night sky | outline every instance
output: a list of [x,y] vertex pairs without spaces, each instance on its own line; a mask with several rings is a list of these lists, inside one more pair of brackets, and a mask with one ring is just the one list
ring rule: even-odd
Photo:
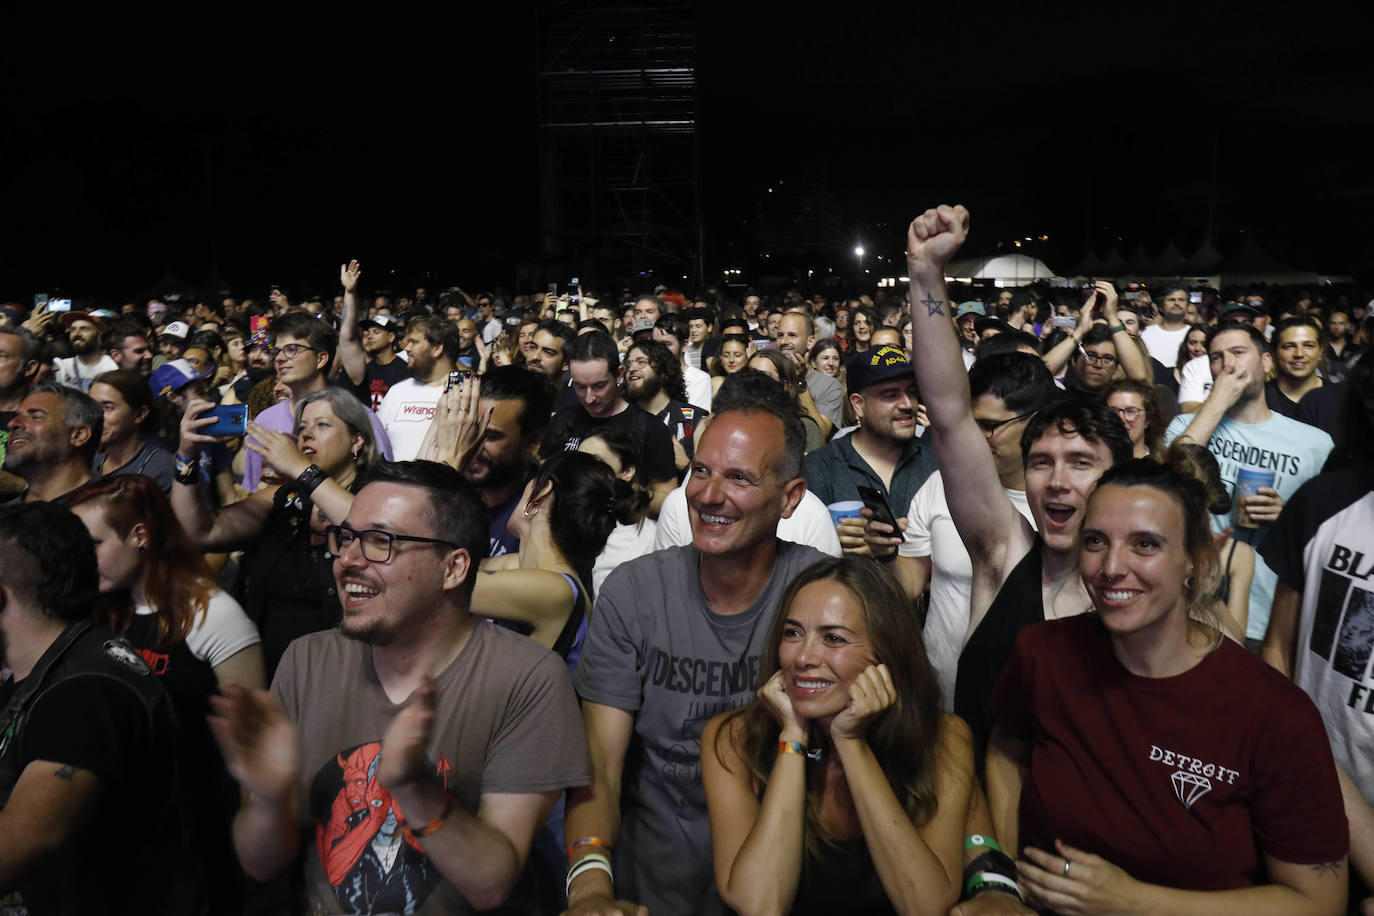
[[[1299,268],[1369,276],[1374,268],[1374,179],[1368,166],[1374,104],[1365,28],[1311,3],[1153,4],[1129,11],[1106,5],[850,3],[817,9],[770,3],[712,4],[698,13],[699,126],[708,277],[747,243],[739,228],[768,184],[806,161],[824,163],[847,236],[876,252],[899,255],[906,219],[935,202],[966,202],[976,221],[965,254],[991,253],[998,241],[1048,234],[1038,251],[1055,268],[1073,265],[1091,240],[1101,254],[1118,238],[1125,255],[1143,241],[1151,255],[1170,239],[1189,255],[1206,233],[1213,186],[1217,245],[1225,252],[1250,232],[1270,254]],[[527,5],[454,5],[446,10],[337,4],[242,14],[202,27],[185,6],[111,9],[85,16],[74,33],[71,9],[6,29],[0,182],[5,208],[0,265],[0,299],[27,301],[35,290],[123,299],[151,286],[168,271],[193,285],[215,275],[242,295],[262,296],[270,283],[329,292],[341,259],[361,258],[370,287],[459,284],[471,290],[512,283],[517,263],[538,256],[535,16]]]

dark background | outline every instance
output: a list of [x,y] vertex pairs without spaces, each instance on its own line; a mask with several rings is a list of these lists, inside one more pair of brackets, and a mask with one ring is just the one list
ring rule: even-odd
[[[749,248],[745,223],[766,186],[804,162],[823,162],[847,237],[875,254],[900,255],[905,221],[933,202],[965,202],[975,214],[967,255],[986,254],[1015,238],[1049,236],[1032,248],[1058,270],[1118,243],[1127,255],[1142,241],[1152,256],[1170,239],[1190,255],[1213,224],[1223,254],[1250,232],[1270,255],[1299,268],[1369,277],[1374,264],[1374,180],[1368,167],[1374,97],[1365,26],[1333,7],[1273,2],[1115,5],[848,3],[817,8],[769,3],[702,4],[698,16],[699,133],[708,279]],[[529,4],[427,8],[286,4],[271,12],[160,7],[51,11],[7,24],[1,61],[0,299],[26,301],[35,290],[123,299],[150,289],[168,272],[195,286],[214,278],[242,295],[263,296],[269,283],[331,291],[341,259],[359,257],[373,289],[414,285],[513,286],[517,264],[538,255],[535,13]]]

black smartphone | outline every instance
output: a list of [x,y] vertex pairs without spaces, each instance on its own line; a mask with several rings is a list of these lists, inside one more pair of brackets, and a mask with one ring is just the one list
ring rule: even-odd
[[860,497],[866,507],[872,511],[874,520],[882,522],[891,526],[894,532],[901,533],[896,518],[882,493],[876,489],[863,485],[858,485],[857,490]]
[[247,412],[247,405],[217,405],[202,415],[216,417],[216,422],[198,431],[203,435],[228,438],[244,436],[246,432]]
[[446,393],[456,385],[461,384],[472,378],[473,373],[470,369],[452,370],[448,375],[444,390]]

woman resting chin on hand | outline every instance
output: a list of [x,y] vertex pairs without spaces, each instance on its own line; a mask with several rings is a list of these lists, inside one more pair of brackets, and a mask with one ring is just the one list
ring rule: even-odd
[[1029,902],[1046,912],[1066,914],[1331,914],[1346,911],[1348,835],[1337,776],[1322,720],[1303,691],[1219,632],[1221,606],[1215,601],[1216,559],[1205,490],[1186,454],[1174,448],[1163,465],[1139,458],[1107,470],[1089,499],[1081,535],[1080,574],[1097,612],[1023,629],[992,699],[998,722],[987,761],[988,793],[999,835],[1009,848],[1024,851],[1018,868]]
[[713,718],[702,735],[702,768],[711,824],[716,879],[722,899],[740,914],[920,913],[945,916],[960,898],[964,861],[963,836],[973,786],[971,737],[961,720],[940,713],[935,681],[907,603],[895,581],[868,558],[847,557],[822,561],[805,570],[785,593],[762,658],[762,686],[751,705]]

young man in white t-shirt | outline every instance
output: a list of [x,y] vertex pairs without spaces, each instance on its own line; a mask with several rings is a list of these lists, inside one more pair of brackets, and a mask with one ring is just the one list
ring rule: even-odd
[[382,401],[378,414],[391,442],[394,458],[399,461],[412,460],[418,453],[450,373],[454,369],[456,356],[460,345],[459,331],[453,323],[438,317],[423,316],[411,319],[402,345],[408,357],[410,377],[392,386]]

